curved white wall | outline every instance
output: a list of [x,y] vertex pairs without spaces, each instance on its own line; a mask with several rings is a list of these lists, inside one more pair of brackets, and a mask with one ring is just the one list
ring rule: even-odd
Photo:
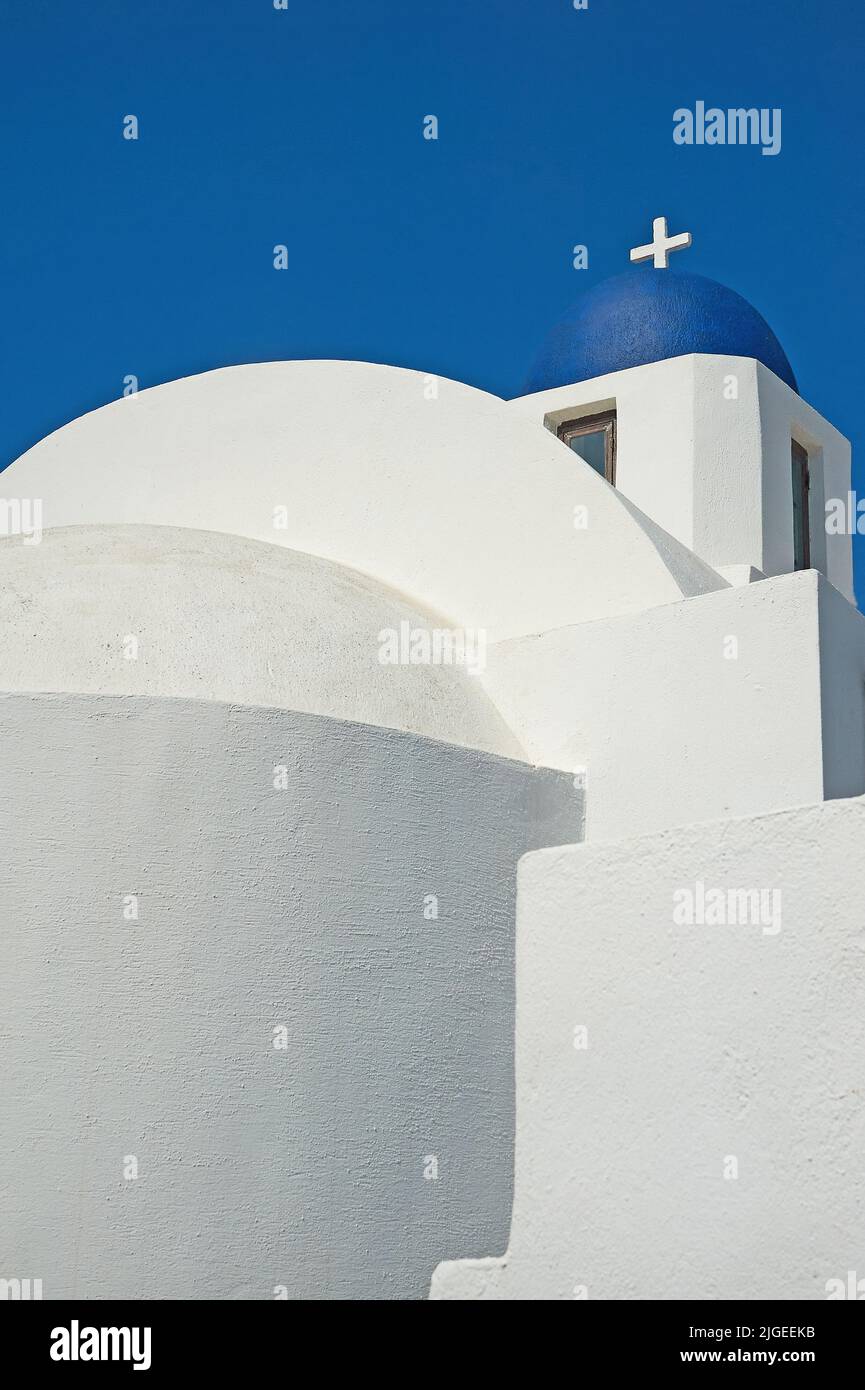
[[[271,1298],[279,1285],[293,1297],[419,1297],[438,1259],[504,1242],[510,1213],[513,1106],[513,915],[517,858],[526,848],[579,837],[583,806],[568,777],[411,735],[313,715],[177,699],[17,694],[0,697],[2,892],[0,899],[0,1035],[4,1100],[0,1145],[0,1191],[4,1192],[0,1276],[43,1279],[44,1298]],[[138,895],[138,920],[123,919],[124,898]],[[273,787],[274,766],[286,768],[286,789]],[[286,1049],[274,1049],[274,1028],[286,1028]],[[424,1179],[429,1155],[438,1161],[438,1179]],[[438,898],[438,917],[424,916],[429,894]]]
[[0,542],[0,681],[5,689],[178,696],[292,708],[401,729],[510,756],[522,757],[521,749],[477,679],[462,666],[381,664],[379,633],[408,623],[411,629],[434,630],[441,622],[367,576],[315,557],[229,535],[165,527],[70,527],[46,533],[33,547],[12,538]]
[[[485,628],[490,641],[677,600],[684,590],[620,496],[560,442],[493,396],[442,378],[434,382],[421,373],[357,362],[278,362],[222,369],[168,384],[106,406],[67,425],[28,451],[3,474],[3,496],[42,499],[45,528],[126,523],[224,531],[318,555],[365,572],[462,626]],[[698,577],[698,589],[724,586],[708,569]],[[586,507],[589,525],[575,530],[574,508]],[[274,513],[284,506],[285,527],[274,527]]]

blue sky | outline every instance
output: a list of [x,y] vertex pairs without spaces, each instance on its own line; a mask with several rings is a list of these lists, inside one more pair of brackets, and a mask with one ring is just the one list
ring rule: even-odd
[[[2,0],[0,75],[4,313],[0,466],[65,421],[118,396],[131,372],[143,387],[229,363],[296,357],[340,357],[388,362],[452,376],[505,396],[517,394],[549,327],[587,287],[626,268],[628,248],[649,239],[652,216],[665,213],[672,231],[692,230],[695,246],[679,255],[680,266],[732,285],[766,316],[788,353],[804,396],[854,441],[854,483],[861,491],[865,412],[860,341],[865,320],[862,151],[865,120],[861,66],[865,23],[861,2],[594,0],[577,12],[570,0],[291,0],[282,12],[269,0],[29,0],[25,6]],[[750,147],[680,147],[672,142],[672,111],[702,99],[710,105],[782,108],[783,147],[773,159]],[[576,242],[589,246],[589,270],[574,271],[570,252]],[[122,118],[132,112],[140,121],[139,141],[122,140]],[[432,112],[440,119],[439,141],[422,139],[422,118]],[[272,269],[274,244],[288,245],[289,270]],[[865,580],[865,537],[859,543],[859,592]]]

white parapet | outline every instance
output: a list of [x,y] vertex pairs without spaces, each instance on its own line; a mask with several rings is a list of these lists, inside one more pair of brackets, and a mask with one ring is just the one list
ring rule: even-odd
[[587,839],[647,833],[666,825],[766,811],[865,791],[865,618],[816,571],[810,570],[720,591],[611,620],[580,624],[491,646],[485,682],[490,694],[533,760],[568,770],[584,769],[587,780]]

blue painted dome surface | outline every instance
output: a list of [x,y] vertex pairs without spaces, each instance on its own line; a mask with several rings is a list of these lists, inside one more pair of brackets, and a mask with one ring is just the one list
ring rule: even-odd
[[784,349],[763,317],[741,295],[706,277],[643,266],[607,280],[587,292],[551,332],[525,386],[526,395],[660,360],[695,353],[751,357],[761,362],[796,391],[797,383]]

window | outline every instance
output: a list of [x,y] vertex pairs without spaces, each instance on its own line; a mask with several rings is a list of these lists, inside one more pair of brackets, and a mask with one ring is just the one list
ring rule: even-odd
[[807,569],[811,567],[810,543],[810,480],[808,451],[794,439],[791,446],[793,510],[794,570]]
[[616,456],[616,411],[608,411],[601,414],[565,421],[557,428],[558,437],[611,484],[615,486]]

